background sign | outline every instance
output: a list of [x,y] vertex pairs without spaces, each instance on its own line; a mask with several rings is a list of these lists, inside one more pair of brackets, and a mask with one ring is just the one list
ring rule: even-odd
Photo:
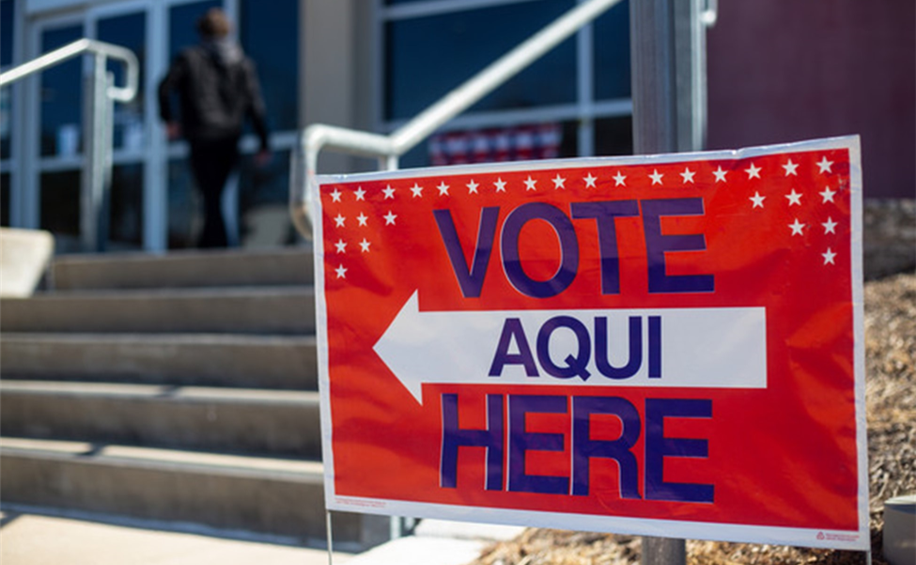
[[321,178],[315,206],[320,381],[327,503],[329,509],[674,537],[861,549],[868,547],[861,263],[861,177],[858,138],[852,137],[727,152],[468,166]]

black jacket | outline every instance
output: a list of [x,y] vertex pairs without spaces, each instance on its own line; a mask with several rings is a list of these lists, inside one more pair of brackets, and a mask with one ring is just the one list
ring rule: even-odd
[[238,56],[228,60],[220,57],[216,51],[202,46],[186,48],[177,56],[158,88],[160,116],[164,122],[174,121],[174,114],[170,98],[172,91],[177,92],[180,104],[180,118],[183,136],[191,143],[233,139],[241,137],[244,118],[248,116],[264,150],[268,149],[268,141],[264,106],[253,62],[238,51]]

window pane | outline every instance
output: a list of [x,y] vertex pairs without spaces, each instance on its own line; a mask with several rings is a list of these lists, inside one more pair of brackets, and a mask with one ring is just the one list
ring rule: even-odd
[[251,156],[244,156],[241,164],[239,192],[239,207],[241,218],[239,228],[241,245],[245,247],[268,247],[285,245],[296,241],[294,229],[290,220],[288,204],[289,171],[288,164],[290,156],[288,151],[274,153],[270,166],[260,168],[255,165]]
[[9,208],[10,204],[10,173],[0,174],[0,226],[10,227],[10,212]]
[[[126,104],[118,102],[114,103],[114,148],[119,149],[143,149],[146,143],[143,123],[144,95],[144,70],[146,39],[146,16],[143,12],[110,18],[100,19],[97,24],[98,39],[104,41],[129,48],[138,58],[140,65],[139,83],[140,87],[134,100]],[[109,61],[108,70],[114,73],[115,85],[125,85],[124,65],[119,61]]]
[[143,209],[142,205],[143,173],[143,166],[138,163],[133,164],[114,166],[112,173],[112,183],[110,201],[110,216],[108,232],[111,249],[136,249],[142,245],[142,239]]
[[240,38],[243,48],[256,64],[268,115],[269,126],[274,130],[288,130],[297,128],[298,73],[299,55],[298,39],[299,31],[298,0],[272,0],[268,3],[261,0],[242,0],[239,26]]
[[630,116],[611,118],[595,120],[595,156],[629,155],[633,154],[632,131],[632,120]]
[[12,112],[12,96],[10,88],[2,88],[0,91],[0,159],[6,159],[10,158],[10,148],[12,128],[11,124]]
[[615,6],[596,20],[593,25],[594,61],[594,96],[596,100],[630,97],[631,85],[630,81],[629,16],[629,3],[625,1]]
[[[82,145],[81,123],[82,117],[82,100],[83,82],[81,68],[82,58],[75,58],[45,70],[41,75],[41,156],[53,155],[70,156],[80,152]],[[47,52],[65,45],[83,37],[83,26],[70,26],[62,28],[45,30],[41,35],[41,44],[42,52]]]
[[[392,21],[386,26],[386,58],[387,64],[386,119],[404,119],[412,117],[574,6],[573,0],[556,1],[513,4],[426,17]],[[575,39],[568,39],[472,108],[476,111],[526,107],[574,102],[576,97],[576,72]]]
[[40,221],[41,229],[51,231],[57,238],[61,236],[73,236],[65,239],[65,250],[76,250],[67,248],[77,245],[80,228],[80,170],[75,170],[57,172],[43,173],[40,178],[41,188]]
[[14,30],[14,4],[13,0],[0,0],[0,68],[12,65],[13,36]]

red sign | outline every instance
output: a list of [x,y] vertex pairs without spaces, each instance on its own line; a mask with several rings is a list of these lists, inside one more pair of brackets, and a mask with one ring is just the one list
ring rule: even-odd
[[727,152],[481,165],[322,178],[315,196],[317,316],[327,504],[329,509],[672,537],[863,549],[869,546],[865,452],[861,232],[861,178],[858,138],[852,137]]

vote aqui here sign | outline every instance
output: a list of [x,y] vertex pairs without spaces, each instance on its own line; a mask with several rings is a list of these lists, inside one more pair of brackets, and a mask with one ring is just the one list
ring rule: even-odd
[[313,196],[319,369],[327,505],[328,509],[657,536],[861,549],[869,545],[862,305],[862,185],[857,136],[724,152],[490,164],[322,177]]

